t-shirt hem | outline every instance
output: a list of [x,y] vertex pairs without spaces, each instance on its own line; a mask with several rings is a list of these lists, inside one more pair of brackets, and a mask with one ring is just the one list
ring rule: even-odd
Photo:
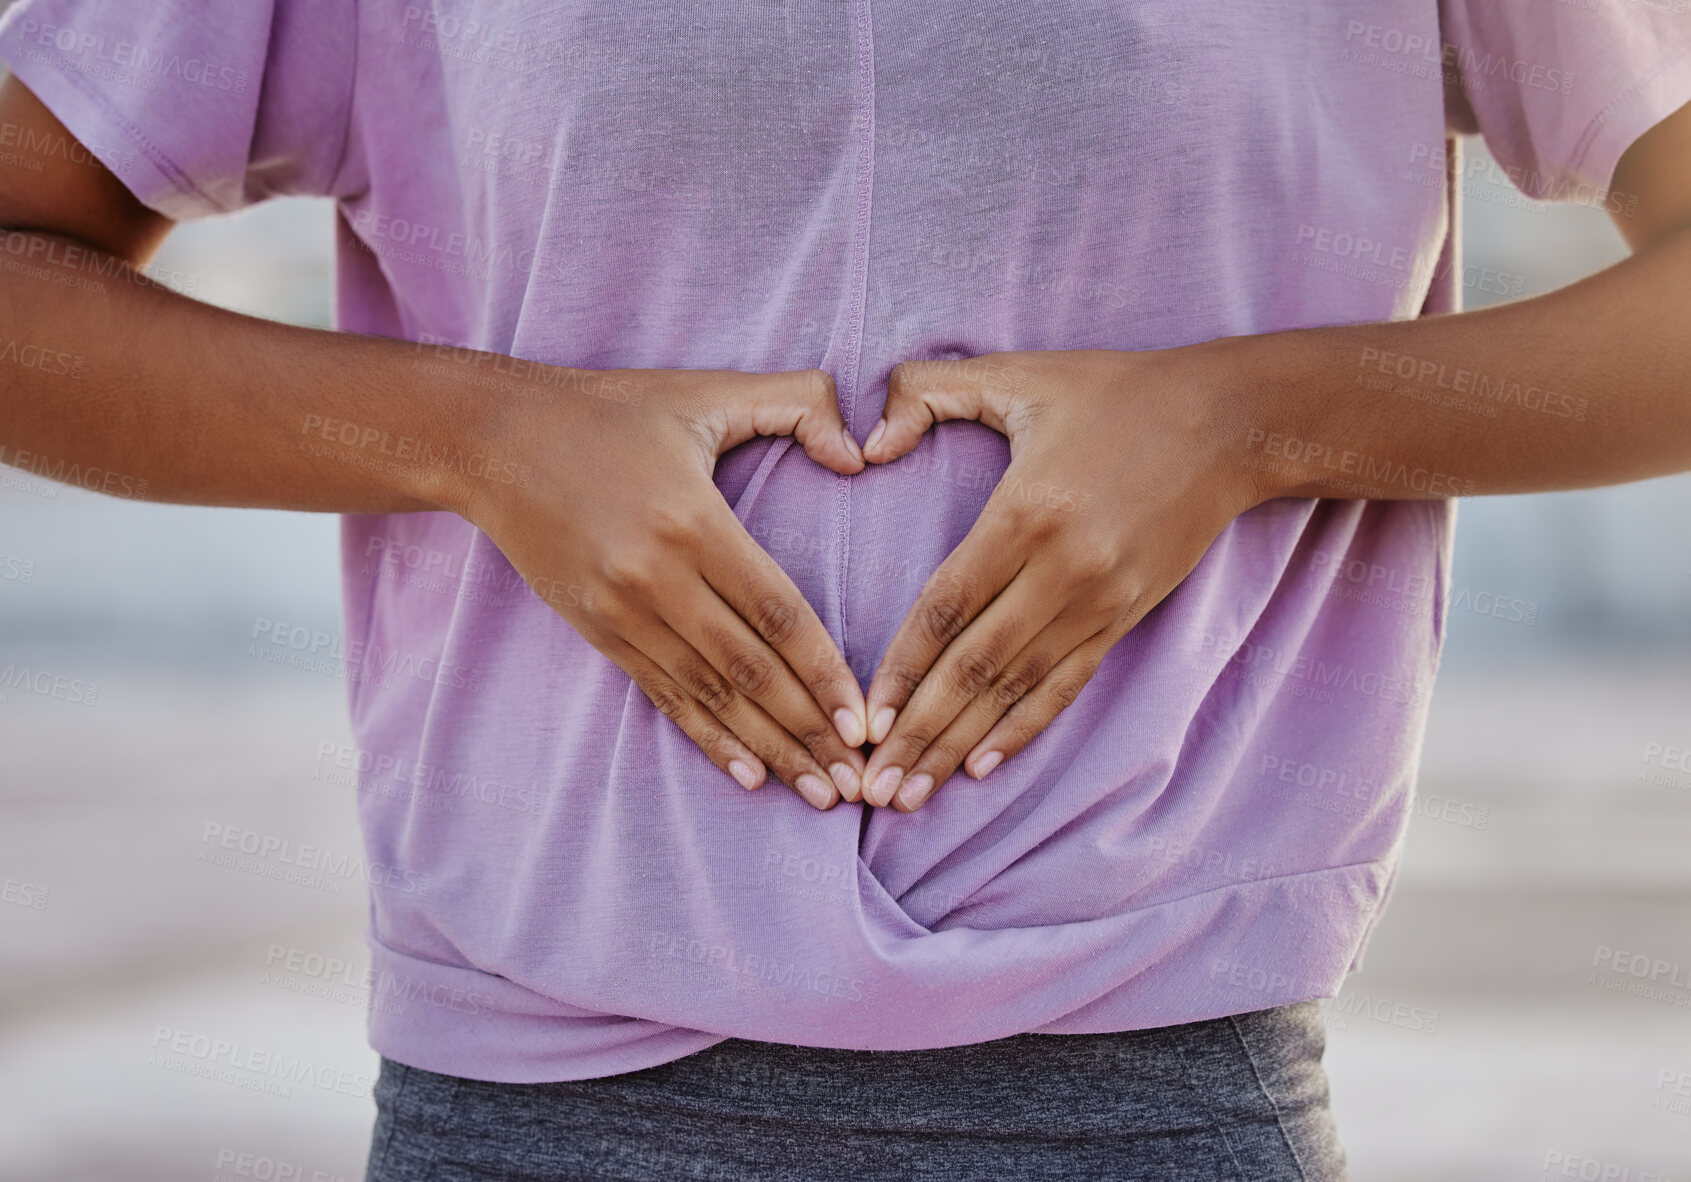
[[[1166,928],[1169,907],[1189,911],[1178,925],[1184,938],[1149,963],[1139,964],[1090,996],[1084,987],[1069,1011],[1032,1022],[1019,1005],[1005,1005],[995,1019],[961,1003],[951,1009],[956,1021],[913,1028],[897,1022],[897,998],[887,998],[886,1023],[870,1043],[811,1028],[803,1039],[749,1019],[712,1031],[583,1009],[545,996],[500,975],[410,956],[373,938],[369,1034],[372,1047],[387,1059],[437,1073],[502,1083],[564,1082],[643,1070],[693,1054],[728,1038],[857,1050],[919,1050],[977,1043],[1024,1033],[1106,1034],[1204,1021],[1337,995],[1352,966],[1362,939],[1333,922],[1338,917],[1311,899],[1367,901],[1370,928],[1378,906],[1378,863],[1357,864],[1224,886],[1119,919]],[[1231,944],[1217,938],[1229,929],[1237,938]]]
[[1612,183],[1614,171],[1627,149],[1658,123],[1691,100],[1691,63],[1674,60],[1665,62],[1653,73],[1642,78],[1613,98],[1607,106],[1596,114],[1582,136],[1569,171],[1572,176],[1586,175],[1605,189]]
[[[11,29],[0,32],[0,60],[107,169],[145,206],[177,221],[231,212],[205,194],[141,130],[114,108],[93,84],[74,70],[65,70],[53,64],[51,52],[23,46],[10,38]],[[112,141],[114,130],[130,151],[120,151]]]

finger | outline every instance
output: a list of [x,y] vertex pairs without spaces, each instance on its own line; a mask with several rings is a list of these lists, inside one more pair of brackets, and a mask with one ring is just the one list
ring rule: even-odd
[[848,747],[859,748],[868,738],[867,712],[861,686],[816,614],[780,565],[752,539],[724,502],[713,516],[697,553],[698,566],[707,583],[794,672]]
[[763,709],[778,726],[797,739],[827,771],[845,800],[858,801],[865,757],[857,747],[847,746],[836,728],[790,667],[702,578],[678,599],[660,605],[672,628],[740,692]]
[[[943,784],[989,731],[1020,699],[1030,692],[1067,655],[1099,633],[1100,622],[1083,611],[1069,611],[1049,621],[960,708],[930,727],[919,717],[921,691],[902,715],[886,743],[875,751],[876,756],[887,750],[890,764],[904,770],[889,801],[901,811],[913,811],[938,785]],[[937,666],[924,684],[945,678]],[[912,725],[913,738],[900,733],[907,723]],[[994,610],[989,609],[980,622],[985,622]],[[886,795],[884,788],[871,803]],[[872,763],[868,776],[878,773]]]
[[887,737],[897,716],[938,656],[1019,572],[1023,562],[1010,513],[989,506],[958,546],[927,581],[907,613],[872,678],[866,701],[869,742],[879,744]]
[[1091,679],[1105,656],[1119,637],[1114,628],[1096,636],[1076,648],[1048,672],[1035,687],[1015,704],[976,745],[964,761],[965,770],[975,779],[983,778],[1004,761],[1018,753],[1062,711],[1070,706]]
[[[1035,577],[1025,568],[941,653],[921,679],[906,705],[897,713],[894,725],[874,750],[866,766],[865,777],[870,804],[885,807],[901,789],[902,778],[915,770],[915,763],[977,697],[987,691],[1065,607],[1073,587],[1058,587],[1053,579]],[[1084,635],[1072,637],[1071,647],[1098,629],[1102,622],[1094,622]]]
[[732,373],[733,389],[720,400],[726,423],[720,448],[721,452],[757,436],[793,435],[812,459],[833,471],[849,476],[863,470],[864,462],[860,448],[843,423],[834,378],[822,369],[810,369],[767,374]]
[[887,463],[909,452],[934,423],[956,419],[975,419],[1007,436],[1011,400],[1027,390],[1027,372],[1014,362],[1015,353],[998,353],[957,360],[913,360],[896,364],[889,375],[887,397],[881,420],[872,430],[862,454],[871,463]]
[[735,688],[711,663],[663,620],[651,614],[640,627],[640,645],[658,667],[751,750],[775,775],[816,808],[826,810],[839,802],[840,795],[828,774],[796,739]]
[[618,638],[606,637],[596,645],[610,659],[624,670],[660,712],[674,722],[717,767],[731,776],[747,790],[756,790],[765,782],[766,768],[761,760],[652,660],[629,643]]

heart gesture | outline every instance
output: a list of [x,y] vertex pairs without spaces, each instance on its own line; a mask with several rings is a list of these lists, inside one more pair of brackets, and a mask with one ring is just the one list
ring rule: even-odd
[[1259,500],[1248,469],[1226,451],[1214,408],[1215,375],[1199,375],[1182,352],[1083,351],[999,352],[962,360],[904,362],[892,369],[884,415],[863,449],[868,463],[888,463],[908,453],[932,424],[952,419],[974,419],[1008,437],[1012,461],[971,531],[922,588],[873,677],[867,696],[871,753],[862,782],[867,803],[912,812],[961,764],[977,780],[1017,753],[1080,694],[1109,650],[1188,575],[1224,527]]

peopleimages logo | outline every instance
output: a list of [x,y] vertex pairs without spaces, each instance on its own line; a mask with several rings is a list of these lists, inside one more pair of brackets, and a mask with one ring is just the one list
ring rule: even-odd
[[349,1096],[369,1098],[373,1081],[368,1075],[314,1062],[305,1058],[161,1025],[155,1028],[148,1064],[284,1096],[291,1094],[291,1085],[303,1084]]
[[326,760],[331,767],[354,774],[353,786],[375,788],[384,783],[406,785],[417,793],[453,800],[473,800],[521,812],[539,812],[542,806],[541,792],[532,785],[513,783],[490,776],[472,774],[401,756],[372,752],[324,739],[317,746],[315,779],[326,778],[319,774]]
[[290,1162],[230,1148],[220,1148],[216,1161],[217,1174],[215,1182],[222,1182],[227,1177],[253,1180],[257,1182],[350,1182],[345,1174],[314,1167],[310,1168]]
[[0,463],[61,484],[75,485],[88,491],[132,499],[144,497],[148,488],[148,480],[50,457],[0,444]]
[[1500,79],[1531,88],[1571,94],[1574,86],[1574,75],[1557,67],[1507,57],[1494,52],[1482,54],[1472,47],[1440,40],[1437,36],[1353,20],[1348,22],[1344,38],[1346,59],[1372,65],[1382,65],[1392,60],[1409,61],[1453,71],[1451,79],[1473,90],[1483,89],[1486,81]]
[[476,234],[387,214],[365,207],[354,212],[350,222],[366,248],[380,256],[451,273],[485,278],[498,271],[513,275],[526,274],[534,268],[536,250],[532,247],[519,251],[509,245],[485,239]]
[[1245,451],[1252,452],[1261,444],[1261,456],[1277,458],[1305,468],[1358,476],[1376,489],[1394,487],[1425,493],[1433,497],[1453,498],[1474,495],[1474,481],[1418,467],[1411,468],[1402,462],[1374,457],[1348,449],[1339,449],[1324,443],[1252,428],[1248,433]]
[[1349,691],[1395,703],[1418,704],[1424,701],[1428,692],[1426,686],[1418,686],[1414,678],[1368,670],[1340,663],[1330,664],[1293,649],[1272,647],[1244,639],[1200,631],[1196,635],[1198,655],[1223,655],[1227,668],[1236,666],[1246,670],[1305,681],[1314,686]]
[[1585,421],[1589,407],[1589,400],[1548,390],[1529,381],[1524,384],[1516,378],[1490,375],[1471,369],[1450,366],[1447,362],[1384,351],[1370,346],[1363,349],[1359,361],[1359,369],[1371,369],[1382,374],[1421,385],[1479,397],[1489,401],[1541,412],[1556,417]]
[[1680,989],[1691,988],[1691,968],[1684,963],[1613,948],[1599,944],[1594,949],[1593,966],[1607,971],[1658,984],[1664,983]]
[[372,681],[386,689],[395,675],[454,689],[475,690],[483,685],[483,671],[444,659],[388,649],[360,640],[347,644],[340,635],[257,617],[249,639],[267,646],[249,645],[248,655],[282,664],[284,657],[296,656],[303,659],[298,667],[311,668],[314,661],[321,671],[347,670],[355,680]]
[[9,690],[21,690],[45,697],[50,697],[75,705],[95,706],[98,702],[99,684],[44,670],[33,670],[28,666],[12,662],[0,668],[0,701],[5,701]]
[[[207,822],[202,833],[202,848],[198,860],[253,872],[286,868],[313,876],[325,876],[327,880],[361,880],[372,885],[419,896],[429,893],[431,876],[347,854],[338,854],[324,847],[283,838],[216,822]],[[234,859],[222,855],[223,851],[247,855],[253,865],[241,865]],[[277,873],[265,873],[263,877],[287,877]]]
[[271,943],[265,957],[265,972],[260,983],[307,995],[398,1015],[405,1013],[403,1002],[416,1001],[470,1017],[488,1017],[496,1012],[493,996],[446,985],[422,981],[409,975],[400,976],[387,969],[361,968],[336,957]]
[[245,94],[248,73],[234,67],[164,52],[155,52],[142,45],[26,18],[21,24],[21,36],[44,48],[53,49],[86,65],[103,64],[157,77],[173,78],[232,94]]
[[826,998],[855,1002],[867,1001],[868,991],[865,982],[804,964],[780,960],[772,956],[746,952],[729,945],[709,943],[700,939],[655,932],[649,937],[648,962],[672,959],[709,972],[712,980],[719,978],[725,983],[740,981],[776,990],[819,994]]
[[1579,1179],[1583,1182],[1674,1182],[1669,1175],[1648,1170],[1636,1171],[1630,1166],[1569,1153],[1561,1150],[1549,1149],[1540,1172],[1549,1177]]

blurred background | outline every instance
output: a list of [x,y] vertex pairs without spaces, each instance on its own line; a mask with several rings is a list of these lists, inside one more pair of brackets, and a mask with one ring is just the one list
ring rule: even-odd
[[[0,472],[0,669],[12,662],[98,688],[83,703],[0,687],[0,1178],[37,1182],[238,1178],[359,1179],[375,1109],[358,1087],[252,1091],[249,1080],[207,1077],[203,1045],[303,1056],[331,1071],[370,1078],[377,1061],[364,1042],[363,883],[291,884],[203,861],[210,826],[232,827],[357,853],[353,792],[333,753],[349,742],[343,682],[248,655],[260,619],[339,634],[337,523],[331,516],[153,506]],[[1674,478],[1591,492],[1472,500],[1461,505],[1446,655],[1434,700],[1417,811],[1395,897],[1360,972],[1327,1007],[1334,1104],[1358,1182],[1576,1177],[1691,1178],[1691,762],[1676,753],[1691,748],[1691,479]],[[277,201],[237,217],[179,228],[154,269],[204,299],[278,320],[330,324],[332,208],[318,201]],[[1481,175],[1465,193],[1468,261],[1525,279],[1524,295],[1549,290],[1620,259],[1625,250],[1605,214],[1587,208],[1534,206]]]

